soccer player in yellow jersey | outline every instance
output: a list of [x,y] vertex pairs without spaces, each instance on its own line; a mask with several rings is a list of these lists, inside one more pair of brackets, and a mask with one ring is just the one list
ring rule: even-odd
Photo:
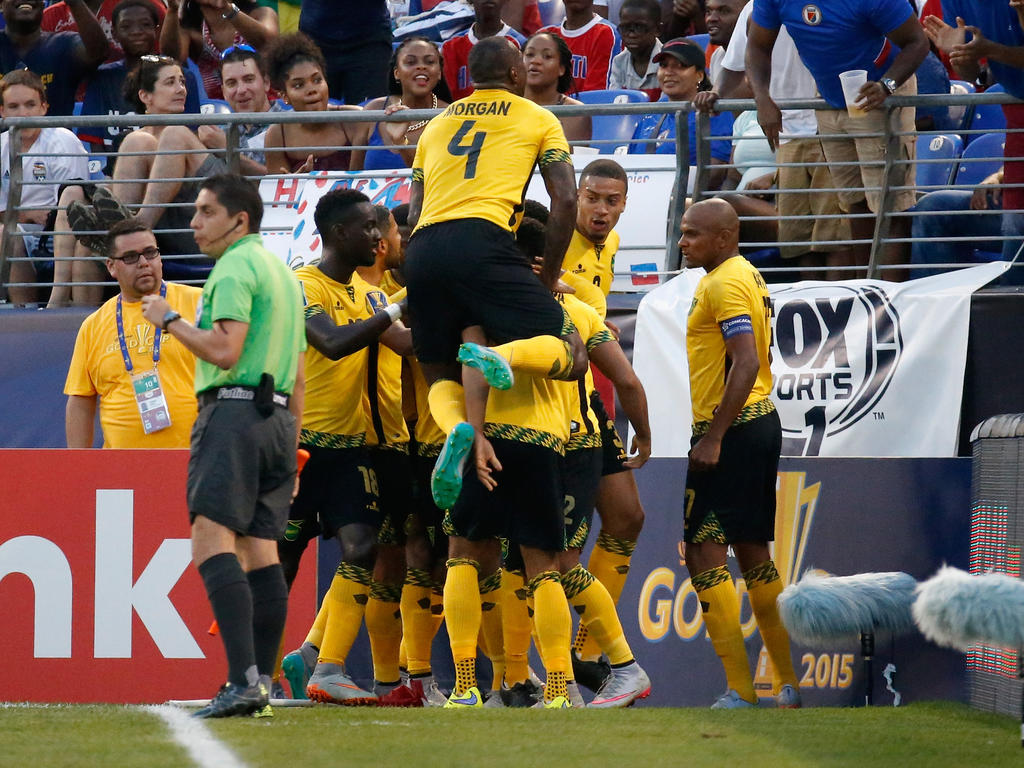
[[687,350],[694,425],[686,480],[684,537],[686,564],[701,605],[708,634],[725,670],[728,690],[712,704],[714,708],[754,707],[757,702],[742,633],[734,585],[726,564],[728,547],[732,547],[742,570],[753,612],[781,686],[775,698],[779,707],[800,707],[800,696],[791,658],[788,635],[780,620],[775,602],[783,587],[767,546],[774,536],[777,471],[781,445],[781,423],[770,396],[772,382],[770,359],[772,305],[768,290],[759,272],[738,253],[739,221],[731,206],[718,198],[693,204],[683,216],[679,244],[687,267],[703,267],[707,273],[698,284],[687,321]]
[[[477,90],[466,98],[453,103],[427,125],[417,145],[410,198],[409,223],[414,225],[404,269],[409,291],[409,308],[417,357],[430,384],[431,413],[449,436],[434,473],[433,496],[441,509],[449,507],[459,495],[463,465],[473,445],[473,432],[466,419],[458,355],[464,327],[479,326],[497,344],[523,339],[511,361],[511,369],[533,375],[577,380],[586,370],[586,349],[551,294],[570,237],[575,210],[575,185],[568,145],[558,121],[550,112],[521,97],[525,81],[520,52],[504,38],[486,38],[473,47],[467,64]],[[513,233],[519,221],[525,193],[534,165],[538,165],[553,205],[545,243],[545,268],[539,281],[516,248]],[[509,386],[512,373],[506,370],[491,378],[498,386]]]
[[304,291],[308,349],[306,398],[300,442],[311,454],[289,516],[288,530],[279,547],[288,575],[293,579],[304,546],[319,533],[339,539],[343,558],[321,607],[321,612],[303,647],[284,658],[283,667],[295,696],[308,676],[307,694],[316,700],[343,703],[363,703],[374,698],[345,675],[342,665],[358,631],[369,596],[381,512],[377,477],[365,446],[367,426],[363,403],[371,347],[381,341],[400,349],[410,348],[409,332],[396,322],[401,309],[395,304],[376,311],[354,273],[357,266],[373,264],[380,235],[372,205],[362,193],[352,190],[333,190],[319,200],[314,217],[324,243],[321,263],[296,271]]
[[588,164],[581,173],[577,195],[577,213],[574,231],[563,261],[563,267],[569,272],[583,277],[601,289],[606,298],[611,289],[614,276],[614,262],[620,239],[614,228],[625,208],[628,182],[624,169],[615,160],[599,159]]

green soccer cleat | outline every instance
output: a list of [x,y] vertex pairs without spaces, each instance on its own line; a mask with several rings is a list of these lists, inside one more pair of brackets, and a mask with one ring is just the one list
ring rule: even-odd
[[560,695],[549,701],[539,702],[532,707],[534,708],[551,709],[568,709],[572,708],[572,704],[568,697]]
[[461,344],[457,357],[458,362],[473,368],[481,372],[491,387],[500,390],[507,390],[511,388],[514,382],[514,374],[507,360],[491,348],[469,342]]
[[306,687],[315,667],[315,659],[312,667],[302,652],[302,648],[286,654],[282,661],[282,672],[289,684],[293,699],[307,700]]
[[478,688],[474,686],[467,689],[464,693],[460,694],[453,691],[444,705],[444,708],[483,708],[483,698]]
[[448,436],[438,457],[431,475],[431,490],[433,499],[437,507],[443,510],[451,509],[459,497],[462,487],[464,466],[473,446],[475,429],[467,422],[461,422],[454,427]]

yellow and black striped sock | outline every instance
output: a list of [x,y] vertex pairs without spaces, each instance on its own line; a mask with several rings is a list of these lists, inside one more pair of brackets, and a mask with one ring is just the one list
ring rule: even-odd
[[561,578],[557,571],[546,571],[538,574],[530,580],[529,588],[534,600],[534,623],[537,633],[539,651],[546,670],[545,701],[551,701],[557,697],[567,695],[566,686],[571,667],[570,659],[571,617],[565,595],[561,585]]
[[510,688],[513,684],[526,682],[529,674],[528,657],[533,625],[527,601],[527,591],[523,573],[518,571],[503,570],[501,586],[502,630],[505,661],[505,682]]
[[780,685],[791,685],[797,688],[798,683],[791,657],[789,636],[780,618],[776,602],[783,589],[779,575],[773,561],[768,560],[743,573],[749,598],[763,642],[771,660]]
[[569,602],[580,617],[581,623],[587,627],[589,635],[595,639],[599,647],[608,657],[610,663],[614,665],[624,664],[633,660],[633,655],[626,639],[614,604],[605,587],[581,565],[577,565],[562,577],[562,585]]
[[430,413],[436,423],[445,434],[450,433],[458,424],[466,421],[464,390],[461,384],[449,379],[439,379],[429,388],[427,397]]
[[[623,590],[629,573],[631,558],[636,546],[636,541],[612,536],[602,531],[598,536],[586,569],[605,586],[612,600],[616,605]],[[593,638],[588,638],[588,628],[581,622],[574,640],[573,647],[578,658],[589,661],[595,661],[601,653],[598,642]]]
[[327,618],[320,650],[319,660],[326,663],[343,664],[360,628],[369,598],[370,585],[372,580],[371,573],[365,568],[342,562],[338,567],[329,589],[324,599],[324,606],[328,608]]
[[573,357],[570,345],[558,337],[546,335],[517,340],[493,347],[494,351],[504,357],[515,372],[543,378],[564,379],[569,375],[573,365]]
[[734,584],[727,567],[723,565],[702,572],[692,577],[692,584],[698,596],[703,613],[704,622],[715,651],[722,663],[727,678],[727,688],[735,690],[746,701],[756,703],[757,699],[741,629],[739,615],[739,606]]
[[481,621],[481,604],[478,583],[479,563],[471,559],[454,558],[447,561],[448,570],[444,590],[444,611],[456,672],[455,693],[461,695],[477,684],[475,670],[477,642]]
[[502,611],[500,590],[502,574],[500,569],[479,580],[479,585],[481,604],[481,634],[484,641],[482,646],[492,665],[493,675],[491,686],[492,690],[500,690],[505,668],[502,622]]
[[421,675],[431,673],[431,644],[437,628],[431,610],[433,581],[428,571],[409,568],[406,574],[406,582],[402,589],[401,602],[403,644],[406,654],[406,667],[411,675]]
[[365,620],[369,637],[375,679],[382,683],[393,683],[399,681],[399,669],[400,647],[402,639],[402,626],[400,605],[401,595],[401,587],[374,581],[371,585],[369,602],[366,609]]

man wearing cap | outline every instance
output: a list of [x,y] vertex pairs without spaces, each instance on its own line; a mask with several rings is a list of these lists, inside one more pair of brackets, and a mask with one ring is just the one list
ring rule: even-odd
[[[758,0],[753,9],[748,34],[746,72],[757,104],[758,120],[772,148],[777,148],[782,121],[781,112],[770,95],[772,76],[771,57],[779,29],[784,25],[812,76],[822,97],[836,110],[820,110],[816,113],[819,135],[841,135],[821,142],[839,194],[840,206],[849,216],[853,240],[872,241],[877,213],[881,213],[881,189],[885,177],[886,139],[861,134],[884,133],[887,114],[881,107],[889,95],[916,95],[915,71],[929,51],[928,41],[912,7],[904,0],[846,0],[821,6],[799,0]],[[891,178],[892,185],[912,187],[912,166],[914,158],[914,108],[897,108],[894,125],[901,133],[901,152]],[[838,75],[849,70],[866,70],[868,80],[860,89],[856,103],[866,114],[851,118]],[[894,191],[889,199],[893,211],[905,211],[915,203],[913,188]],[[907,237],[911,219],[900,217],[891,220],[891,237]],[[869,243],[851,248],[853,263],[866,266],[870,252]],[[887,261],[906,261],[898,251],[907,249],[899,244]]]

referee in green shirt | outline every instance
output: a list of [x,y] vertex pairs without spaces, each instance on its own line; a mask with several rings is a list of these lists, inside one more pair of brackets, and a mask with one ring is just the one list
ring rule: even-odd
[[270,679],[286,617],[288,592],[278,558],[276,541],[283,535],[295,486],[297,437],[303,407],[305,334],[300,286],[283,261],[265,248],[258,233],[264,207],[256,186],[241,176],[227,174],[209,177],[201,184],[191,225],[201,251],[217,261],[205,285],[194,326],[183,319],[158,295],[142,302],[145,319],[179,339],[197,358],[195,383],[200,410],[192,432],[187,488],[193,557],[202,578],[223,640],[228,662],[228,682],[196,717],[268,714]]

